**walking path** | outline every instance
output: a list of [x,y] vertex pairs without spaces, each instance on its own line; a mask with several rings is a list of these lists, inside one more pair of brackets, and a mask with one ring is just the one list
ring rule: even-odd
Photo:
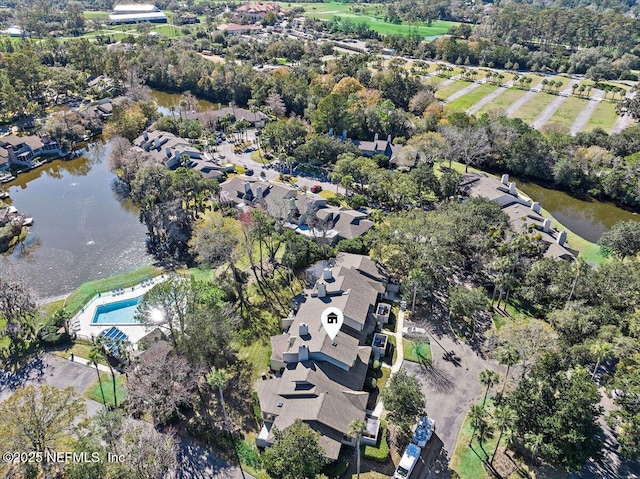
[[492,92],[481,99],[467,110],[467,114],[471,115],[475,115],[478,111],[486,105],[494,100],[508,89],[504,87],[498,87],[498,89]]
[[508,107],[505,110],[505,116],[510,117],[526,103],[534,97],[539,91],[542,85],[541,81],[540,83],[535,86],[521,97],[514,102]]
[[[400,370],[404,359],[404,355],[402,337],[402,329],[404,325],[405,310],[400,310],[397,317],[396,326],[396,331],[392,334],[396,339],[396,343],[397,357],[395,363],[393,363],[391,367],[390,378]],[[382,399],[379,400],[373,412],[373,417],[381,417],[384,407]]]
[[572,126],[571,125],[570,133],[574,135],[584,130],[587,124],[599,102],[602,97],[603,99],[604,92],[601,90],[593,90],[589,103],[585,107],[579,114],[576,118]]
[[[73,362],[74,362],[93,368],[95,368],[95,366],[90,360],[86,359],[76,356],[74,356]],[[98,363],[97,366],[98,370],[102,371],[103,372],[110,372],[110,369],[106,366],[102,364]],[[70,356],[68,359],[71,360]]]
[[[553,115],[560,106],[567,100],[568,96],[558,95],[538,116],[531,124],[532,128],[538,129],[548,122]],[[571,87],[574,83],[575,84],[579,82],[575,80],[570,80],[566,87],[561,93],[568,95],[573,91]]]

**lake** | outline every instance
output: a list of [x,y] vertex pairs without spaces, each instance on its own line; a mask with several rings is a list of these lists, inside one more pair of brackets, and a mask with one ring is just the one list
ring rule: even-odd
[[640,215],[618,207],[614,204],[595,200],[586,201],[575,198],[563,192],[547,188],[536,184],[517,181],[517,188],[537,202],[567,228],[576,234],[591,242],[596,243],[602,234],[612,228],[617,222],[633,220],[640,221]]
[[10,193],[11,203],[22,213],[35,219],[25,243],[0,257],[0,277],[23,280],[40,299],[54,297],[68,293],[85,281],[101,278],[151,264],[152,258],[147,254],[145,245],[146,227],[138,223],[138,209],[129,202],[121,201],[111,187],[117,178],[109,171],[107,159],[110,148],[109,144],[94,143],[89,146],[87,155],[70,161],[57,160],[24,174],[3,188]]
[[[167,116],[172,114],[170,108],[171,106],[176,107],[175,115],[179,115],[179,111],[178,107],[181,95],[178,93],[170,93],[153,89],[151,91],[151,98],[157,103],[159,112]],[[202,99],[198,99],[198,103],[200,111],[215,110],[219,109],[219,105],[217,103],[213,103]],[[227,105],[220,105],[223,107]]]

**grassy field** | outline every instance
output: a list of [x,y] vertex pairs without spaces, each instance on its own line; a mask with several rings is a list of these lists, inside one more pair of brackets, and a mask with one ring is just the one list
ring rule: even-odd
[[[104,393],[104,399],[108,405],[114,405],[113,384],[111,375],[107,373],[101,373],[100,376],[102,384],[102,390]],[[88,398],[100,403],[103,403],[102,394],[100,387],[100,383],[97,378],[94,383],[88,387],[84,395]],[[116,375],[116,386],[117,404],[120,405],[126,397],[125,380],[124,375]]]
[[614,103],[603,101],[599,102],[585,127],[585,131],[590,131],[598,127],[603,129],[608,132],[610,132],[618,117],[615,110],[616,106]]
[[480,109],[477,114],[479,115],[493,111],[506,108],[512,104],[524,95],[526,91],[514,88],[510,88],[503,91],[500,95],[495,98],[489,103]]
[[106,278],[84,283],[71,293],[65,300],[61,300],[45,305],[41,308],[45,315],[53,313],[58,308],[65,307],[70,314],[74,315],[96,294],[112,290],[118,288],[124,288],[133,286],[144,280],[160,274],[161,270],[153,266],[147,266],[139,269]]
[[[87,341],[80,340],[76,340],[73,344],[69,345],[64,349],[52,351],[51,352],[56,355],[63,358],[68,359],[73,352],[75,357],[85,359],[89,359],[89,357],[92,345]],[[107,365],[106,361],[101,356],[98,361],[100,364]]]
[[445,99],[455,93],[470,85],[470,83],[461,80],[457,80],[437,90],[436,94],[436,98],[441,99]]
[[240,358],[245,360],[252,365],[252,382],[257,382],[260,378],[262,373],[266,372],[269,368],[269,362],[271,350],[270,344],[266,341],[257,340],[247,346],[240,346],[238,349],[238,354]]
[[519,118],[528,123],[534,120],[557,96],[543,93],[539,93],[527,102],[519,109],[515,112],[514,117]]
[[556,111],[550,119],[548,123],[553,123],[565,126],[570,129],[579,114],[588,104],[588,100],[574,97],[568,97],[565,101]]
[[426,362],[430,363],[432,359],[430,342],[426,341],[416,341],[403,338],[403,343],[404,359],[411,362],[421,363]]
[[431,37],[445,34],[456,22],[436,21],[429,24],[424,23],[408,24],[394,24],[384,20],[385,5],[379,4],[364,4],[356,5],[348,3],[331,2],[321,3],[293,3],[279,2],[284,9],[296,7],[304,8],[307,17],[329,20],[336,16],[349,19],[355,22],[368,24],[375,32],[386,34],[411,34],[416,33],[422,36]]
[[498,89],[497,85],[483,84],[477,88],[448,104],[447,107],[452,110],[461,111],[465,111],[471,107],[483,98]]
[[[481,447],[476,438],[472,441],[472,447],[469,447],[469,441],[472,436],[472,424],[469,415],[466,415],[459,434],[450,464],[450,468],[458,473],[461,479],[488,479],[488,475],[482,463],[481,457],[485,457]],[[492,452],[495,447],[497,435],[489,439],[482,444],[485,451]],[[490,401],[486,402],[489,410]]]

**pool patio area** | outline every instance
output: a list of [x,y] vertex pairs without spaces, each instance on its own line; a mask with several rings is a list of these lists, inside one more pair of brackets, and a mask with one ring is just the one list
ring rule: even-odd
[[137,323],[129,323],[125,324],[117,323],[94,323],[93,321],[96,311],[99,306],[107,305],[112,303],[125,301],[142,296],[155,285],[167,279],[168,275],[164,274],[145,281],[135,286],[126,288],[121,288],[99,294],[93,297],[70,321],[71,328],[76,334],[78,338],[90,341],[104,331],[110,330],[114,325],[127,336],[128,340],[135,350],[138,341],[156,328],[152,326],[150,327]]

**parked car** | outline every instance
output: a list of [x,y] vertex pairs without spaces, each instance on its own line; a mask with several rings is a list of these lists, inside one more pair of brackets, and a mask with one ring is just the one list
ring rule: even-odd
[[426,336],[427,332],[425,328],[423,328],[412,326],[407,326],[409,327],[404,327],[402,328],[402,332],[403,336]]
[[425,416],[420,418],[415,429],[414,434],[412,438],[412,443],[413,443],[420,447],[424,447],[430,439],[435,429],[435,421],[430,418]]
[[320,193],[318,192],[322,191],[322,186],[320,185],[313,185],[311,188],[311,192],[314,193]]
[[250,176],[254,175],[254,170],[249,168],[245,170],[245,175]]
[[402,457],[394,474],[394,479],[408,479],[416,464],[421,453],[421,448],[411,442],[406,448]]

